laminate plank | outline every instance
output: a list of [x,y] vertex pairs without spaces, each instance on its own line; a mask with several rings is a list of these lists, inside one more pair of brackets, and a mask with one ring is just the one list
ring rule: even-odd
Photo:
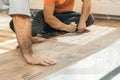
[[[95,27],[91,28],[90,27],[92,34],[90,32],[82,34],[74,34],[76,33],[62,35],[54,38],[50,39],[47,41],[43,43],[35,44],[33,45],[33,49],[34,53],[35,53],[44,57],[45,56],[55,59],[57,62],[57,64],[52,66],[46,67],[38,65],[31,65],[26,63],[24,59],[21,55],[19,49],[16,49],[12,51],[2,54],[0,54],[0,80],[40,80],[45,77],[62,69],[64,69],[64,68],[74,64],[84,58],[91,55],[100,50],[103,49],[111,44],[115,41],[119,39],[120,31],[119,29],[116,29],[111,27],[106,26],[105,29],[103,29],[105,27],[103,27],[99,25],[98,27],[93,25]],[[74,40],[78,40],[77,36],[78,37],[81,37],[79,36],[83,36],[80,38],[79,38],[79,42],[83,38],[86,42],[88,39],[84,37],[88,36],[89,40],[90,39],[93,39],[90,42],[84,44],[80,43],[76,44],[72,44],[69,42],[62,42],[58,40],[59,38],[70,37],[74,38]],[[97,30],[98,36],[102,34],[100,33],[102,32],[106,35],[103,35],[99,37],[95,38],[94,36],[92,37],[90,36],[93,35],[96,31],[94,30]],[[103,30],[104,31],[98,31],[97,29],[98,28]],[[108,31],[106,34],[106,29],[108,29]],[[84,36],[81,35],[86,35]],[[76,37],[71,37],[74,36]],[[68,40],[70,40],[69,38]],[[109,29],[110,28],[110,31]]]

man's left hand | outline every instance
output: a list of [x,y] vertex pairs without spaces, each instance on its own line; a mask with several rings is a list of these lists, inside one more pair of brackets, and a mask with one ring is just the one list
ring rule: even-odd
[[76,31],[82,33],[86,31],[86,23],[80,23],[78,26],[78,31]]

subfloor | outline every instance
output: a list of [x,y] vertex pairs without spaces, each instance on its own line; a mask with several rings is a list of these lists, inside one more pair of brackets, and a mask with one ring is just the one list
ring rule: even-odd
[[[84,47],[86,46],[83,46],[92,42],[93,46],[96,47],[93,45],[97,43],[97,47],[92,49],[96,49],[97,52],[94,52],[94,54],[87,57],[81,60],[69,67],[63,69],[41,80],[119,80],[120,78],[120,37],[117,33],[117,29],[119,32],[120,28],[120,21],[116,20],[111,20],[95,19],[95,21],[94,25],[89,28],[90,30],[90,32],[83,34],[75,36],[71,36],[63,37],[62,36],[57,38],[58,42],[75,45],[79,46],[80,45]],[[13,32],[9,29],[9,25],[8,25],[11,18],[8,16],[3,12],[1,13],[0,14],[0,54],[2,54],[5,52],[15,49],[17,45],[16,38]],[[98,50],[97,49],[100,47],[102,42],[102,45],[107,45]],[[93,50],[89,50],[88,48],[88,52],[95,51]],[[89,45],[85,47],[91,47]],[[80,51],[83,52],[84,54],[84,51]],[[31,80],[35,80],[34,79],[31,79]],[[39,79],[35,79],[36,80],[38,80]],[[73,53],[74,55],[74,50]],[[85,50],[87,50],[86,48]],[[105,39],[107,40],[104,40]]]

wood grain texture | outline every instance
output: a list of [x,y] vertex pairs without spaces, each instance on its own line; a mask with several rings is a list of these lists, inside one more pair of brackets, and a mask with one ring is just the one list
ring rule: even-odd
[[[120,32],[119,25],[120,27],[119,21],[111,20],[96,20],[94,25],[97,25],[102,27],[106,26],[118,28],[111,32],[92,41],[84,45],[79,45],[71,44],[63,42],[58,42],[56,38],[49,39],[49,40],[43,43],[38,44],[34,44],[33,47],[34,53],[38,54],[38,55],[50,57],[56,60],[57,62],[57,64],[52,66],[46,67],[38,65],[31,65],[26,63],[24,59],[21,55],[19,51],[19,49],[14,50],[3,54],[0,54],[0,80],[41,80],[45,77],[62,69],[69,66],[74,64],[82,59],[95,53],[96,52],[101,51],[99,50],[103,49],[111,44],[115,41],[119,39]],[[65,34],[61,36],[71,36],[75,35],[76,37],[76,34]],[[78,35],[83,35],[81,34],[77,34]],[[97,33],[96,35],[98,35]]]

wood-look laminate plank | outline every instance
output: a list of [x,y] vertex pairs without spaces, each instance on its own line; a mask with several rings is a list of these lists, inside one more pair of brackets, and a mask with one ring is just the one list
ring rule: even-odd
[[[34,44],[33,47],[34,53],[38,54],[38,55],[50,57],[56,60],[57,62],[57,64],[52,66],[46,67],[38,65],[31,65],[26,63],[24,59],[21,55],[19,51],[19,49],[14,50],[3,54],[0,54],[0,80],[40,80],[45,77],[62,69],[73,64],[74,64],[84,58],[91,55],[100,50],[103,49],[111,44],[115,41],[119,39],[120,31],[120,29],[115,29],[97,38],[93,37],[95,36],[92,37],[96,39],[94,39],[87,43],[83,45],[81,45],[81,43],[76,44],[72,44],[69,42],[62,42],[57,39],[60,38],[65,37],[78,36],[72,38],[76,38],[74,40],[77,40],[78,38],[77,37],[80,36],[85,35],[85,37],[80,38],[79,39],[79,41],[83,39],[82,38],[86,41],[88,40],[86,37],[87,35],[89,39],[92,39],[91,35],[93,35],[94,34],[95,30],[94,32],[93,30],[93,34],[90,34],[90,32],[83,34],[67,34],[63,35],[50,39],[47,41],[43,43],[38,44]],[[99,23],[96,23],[96,25],[98,25],[100,27],[100,24],[105,24],[104,26],[110,27],[109,26],[109,20],[107,24],[104,20]],[[102,32],[98,31],[98,34],[95,35],[98,35],[102,33]],[[103,31],[104,32],[106,31],[103,28],[98,28],[105,31]],[[116,23],[117,22],[114,22],[110,24],[112,25]],[[66,40],[70,41],[71,39],[69,38]],[[105,28],[108,29],[110,28]]]

